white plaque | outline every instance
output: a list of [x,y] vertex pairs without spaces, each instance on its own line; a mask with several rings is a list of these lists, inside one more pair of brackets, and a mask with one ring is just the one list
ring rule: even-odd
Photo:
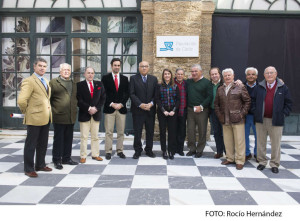
[[199,36],[157,36],[156,47],[156,57],[199,57]]

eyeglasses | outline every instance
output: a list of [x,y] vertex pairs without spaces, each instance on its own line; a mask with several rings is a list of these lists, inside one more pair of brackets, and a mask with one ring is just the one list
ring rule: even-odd
[[149,68],[149,66],[138,66],[141,68]]
[[264,74],[268,75],[272,75],[276,72],[265,72]]

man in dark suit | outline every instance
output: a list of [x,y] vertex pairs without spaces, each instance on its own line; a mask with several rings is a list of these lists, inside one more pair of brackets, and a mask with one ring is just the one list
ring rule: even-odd
[[[21,111],[25,116],[23,123],[27,125],[27,135],[25,143],[24,152],[24,167],[25,175],[32,177],[36,177],[39,175],[34,171],[43,171],[48,172],[53,170],[45,165],[45,157],[47,149],[48,144],[49,126],[52,120],[51,109],[50,101],[51,89],[47,80],[42,76],[45,74],[47,66],[47,61],[42,58],[38,58],[34,63],[34,73],[29,77],[23,80],[21,87],[21,91],[18,97],[18,104]],[[34,166],[34,155],[36,155],[36,161]]]
[[104,160],[98,155],[100,154],[99,147],[99,140],[98,136],[99,128],[101,117],[101,108],[104,104],[106,95],[105,90],[102,83],[94,80],[95,72],[93,68],[87,67],[84,74],[86,80],[77,83],[77,96],[79,111],[78,120],[80,124],[81,141],[80,150],[80,163],[85,163],[87,155],[87,143],[89,132],[91,132],[91,145],[92,159],[99,161]]
[[143,61],[139,63],[139,73],[135,75],[130,78],[130,88],[131,108],[133,120],[134,134],[134,144],[133,144],[135,152],[133,156],[134,159],[138,159],[140,157],[142,150],[142,146],[141,139],[143,126],[145,123],[146,135],[146,145],[145,149],[146,155],[153,158],[156,155],[152,152],[153,144],[154,125],[155,119],[155,112],[156,114],[154,96],[155,98],[155,89],[158,82],[156,77],[148,74],[150,67],[148,61]]
[[123,152],[123,146],[125,125],[127,109],[126,107],[126,103],[129,97],[129,87],[128,78],[120,74],[121,62],[120,58],[112,58],[111,63],[112,73],[102,76],[102,82],[105,88],[106,96],[106,100],[104,105],[105,121],[105,149],[106,153],[105,158],[109,161],[111,158],[114,127],[116,123],[117,137],[117,146],[116,144],[117,155],[121,158],[126,158]]

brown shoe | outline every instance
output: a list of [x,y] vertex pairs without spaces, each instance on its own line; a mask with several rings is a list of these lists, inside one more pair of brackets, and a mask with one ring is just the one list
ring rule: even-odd
[[80,163],[85,163],[86,162],[86,158],[81,158],[80,161]]
[[92,157],[93,160],[102,161],[103,159],[99,156],[97,157]]
[[52,171],[52,169],[46,166],[42,168],[35,168],[36,171],[41,171],[48,172]]
[[38,174],[34,171],[30,172],[25,172],[25,175],[30,176],[28,177],[34,178],[38,177]]
[[215,160],[216,159],[220,159],[219,158],[223,157],[223,154],[220,154],[218,153],[214,155]]
[[225,165],[234,164],[234,162],[231,162],[227,160],[224,161],[220,164]]
[[238,170],[242,170],[243,169],[243,165],[241,164],[236,164],[236,169]]

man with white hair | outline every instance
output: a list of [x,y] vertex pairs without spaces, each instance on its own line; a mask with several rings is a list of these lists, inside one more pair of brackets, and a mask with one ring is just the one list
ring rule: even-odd
[[76,84],[71,77],[71,65],[66,63],[60,64],[60,76],[51,80],[50,82],[51,92],[51,96],[50,103],[51,101],[53,119],[54,133],[54,137],[52,154],[52,158],[55,168],[60,170],[63,169],[62,164],[77,165],[78,163],[72,160],[71,157],[74,125],[76,121],[77,109],[77,101],[76,97],[77,89]]
[[267,136],[270,135],[271,147],[271,158],[269,164],[273,173],[279,173],[278,167],[280,166],[280,145],[284,123],[284,117],[289,115],[291,111],[292,102],[288,87],[277,77],[277,71],[275,67],[269,66],[264,71],[264,75],[265,79],[258,84],[254,91],[253,102],[253,112],[255,116],[257,135],[258,145],[257,152],[257,159],[259,163],[257,169],[262,170],[267,166],[268,160],[266,154]]
[[224,80],[224,85],[218,88],[214,103],[215,107],[215,112],[223,128],[223,133],[224,141],[226,152],[226,160],[220,164],[225,165],[236,163],[236,169],[239,170],[243,169],[245,161],[245,119],[251,104],[251,99],[244,85],[241,85],[234,82],[234,74],[233,69],[229,68],[222,71],[222,73]]
[[[254,153],[254,158],[257,159],[257,141],[256,130],[254,120],[254,113],[252,113],[251,108],[246,116],[245,125],[245,134],[246,148],[245,159],[246,161],[251,159],[252,155],[250,149],[250,141],[249,143],[250,129],[252,128],[253,133],[255,138],[255,143],[254,150],[253,155]],[[248,67],[245,71],[246,76],[246,80],[244,84],[251,98],[253,97],[253,92],[258,83],[257,81],[258,73],[257,69],[253,67]]]

